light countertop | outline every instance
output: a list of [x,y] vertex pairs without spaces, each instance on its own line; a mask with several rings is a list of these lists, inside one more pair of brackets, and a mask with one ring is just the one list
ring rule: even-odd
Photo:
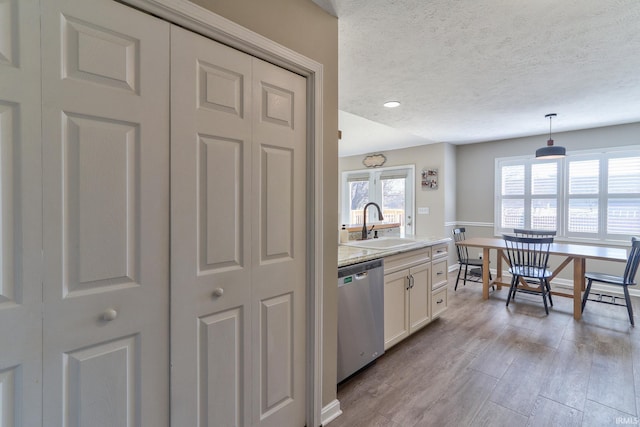
[[366,249],[342,244],[338,246],[338,267],[354,264],[397,254],[449,242],[452,239],[448,237],[441,238],[414,236],[404,236],[408,238],[415,239],[416,243],[398,248],[382,249]]

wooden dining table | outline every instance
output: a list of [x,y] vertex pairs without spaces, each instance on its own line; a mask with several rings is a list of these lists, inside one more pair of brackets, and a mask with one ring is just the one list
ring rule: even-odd
[[[577,320],[581,319],[581,297],[585,287],[585,281],[586,259],[620,262],[627,262],[627,251],[623,248],[596,246],[557,242],[553,242],[550,248],[550,255],[556,255],[565,258],[558,266],[554,268],[550,280],[556,277],[564,268],[573,262],[573,294],[552,291],[552,295],[556,295],[573,298],[573,317]],[[499,289],[503,286],[510,286],[510,284],[503,281],[502,276],[503,259],[508,264],[508,259],[505,254],[506,247],[503,238],[472,237],[456,243],[461,246],[482,248],[483,267],[482,272],[482,296],[485,300],[489,298],[489,287],[494,284]],[[490,253],[493,249],[497,252],[496,263],[496,277],[490,281],[489,269]]]

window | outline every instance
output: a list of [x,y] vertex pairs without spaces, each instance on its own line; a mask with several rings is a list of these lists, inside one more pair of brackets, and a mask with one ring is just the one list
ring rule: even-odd
[[640,234],[640,149],[636,147],[621,149],[610,149],[605,152],[581,152],[571,153],[563,159],[551,160],[537,160],[530,158],[504,158],[496,160],[496,189],[495,228],[496,234],[511,232],[513,228],[528,228],[536,230],[556,230],[559,237],[596,239],[601,240],[625,240],[631,235]]
[[[405,232],[409,234],[413,233],[413,227],[411,219],[413,215],[413,201],[414,197],[413,184],[415,177],[415,169],[413,165],[407,166],[369,170],[363,170],[343,172],[342,185],[342,212],[341,223],[348,224],[363,224],[363,208],[369,202],[375,202],[381,207],[385,223],[400,223]],[[375,209],[369,208],[367,222],[377,222],[377,213]]]

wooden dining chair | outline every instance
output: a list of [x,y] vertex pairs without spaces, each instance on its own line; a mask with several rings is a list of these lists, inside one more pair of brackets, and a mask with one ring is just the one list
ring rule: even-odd
[[[503,235],[510,266],[509,271],[512,276],[511,284],[506,304],[508,307],[510,301],[515,297],[516,292],[541,295],[542,297],[546,314],[549,314],[547,299],[549,299],[549,304],[553,307],[553,303],[550,297],[550,290],[549,279],[553,274],[547,267],[548,263],[550,246],[553,242],[553,237],[521,237],[509,235]],[[528,287],[520,286],[520,278],[526,280]]]
[[[459,267],[455,285],[453,290],[456,291],[462,270],[464,269],[463,286],[466,286],[466,282],[469,274],[474,275],[473,273],[474,269],[478,269],[478,274],[481,280],[483,272],[483,260],[479,258],[469,258],[468,247],[464,246],[455,245],[457,253]],[[459,242],[465,240],[465,235],[466,229],[463,227],[452,229],[453,238],[455,242]],[[492,279],[490,271],[489,273],[489,278]],[[471,272],[468,270],[471,268]]]
[[[631,325],[634,326],[633,311],[628,289],[628,286],[636,286],[635,277],[640,261],[640,239],[632,236],[632,244],[624,272],[622,276],[617,276],[603,273],[593,272],[588,272],[584,275],[587,282],[586,289],[582,301],[582,310],[583,312],[587,301],[591,301],[627,307],[628,314]],[[621,286],[623,289],[625,300],[625,304],[617,303],[616,298],[610,295],[603,294],[599,294],[597,299],[589,299],[591,288],[593,282],[598,282],[610,285]],[[601,298],[604,296],[610,297],[611,301]]]

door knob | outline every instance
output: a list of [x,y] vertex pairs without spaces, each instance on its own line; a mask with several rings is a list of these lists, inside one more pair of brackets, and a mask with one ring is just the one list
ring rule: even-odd
[[115,319],[117,317],[118,313],[115,309],[111,308],[110,308],[106,310],[105,310],[102,315],[103,320],[107,321],[111,321]]
[[218,288],[213,291],[213,296],[216,297],[221,297],[224,293],[224,289],[222,288]]

